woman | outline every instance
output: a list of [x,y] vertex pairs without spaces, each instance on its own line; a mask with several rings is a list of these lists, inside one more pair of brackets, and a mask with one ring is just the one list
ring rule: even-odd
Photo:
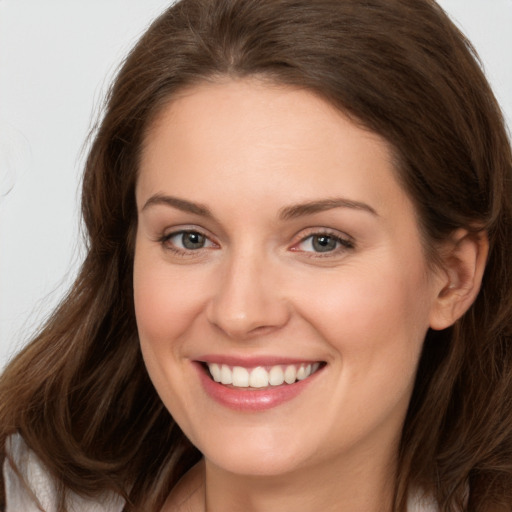
[[479,511],[512,510],[512,396],[511,325],[512,155],[499,108],[466,40],[433,1],[182,0],[158,18],[129,55],[114,84],[85,168],[82,211],[89,236],[88,254],[75,285],[38,337],[10,364],[1,380],[1,425],[7,510],[30,510],[38,500],[42,510],[222,510]]

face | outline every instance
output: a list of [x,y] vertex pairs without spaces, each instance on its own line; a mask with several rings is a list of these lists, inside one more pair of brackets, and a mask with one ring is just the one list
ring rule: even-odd
[[134,265],[134,299],[142,353],[156,390],[179,425],[212,466],[240,474],[275,475],[308,468],[378,457],[395,452],[411,392],[422,344],[431,319],[436,294],[435,280],[425,259],[413,205],[396,180],[390,150],[383,139],[360,128],[311,92],[246,80],[194,86],[172,101],[162,112],[147,134],[136,192],[139,216]]

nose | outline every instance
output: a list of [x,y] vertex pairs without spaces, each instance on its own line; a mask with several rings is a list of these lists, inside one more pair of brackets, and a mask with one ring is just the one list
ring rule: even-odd
[[248,254],[247,250],[244,254],[234,255],[225,264],[223,271],[219,273],[216,289],[207,306],[207,315],[209,322],[231,339],[249,339],[255,336],[267,334],[283,327],[289,321],[290,313],[289,303],[285,299],[282,288],[279,283],[278,270],[270,265],[265,258],[254,254]]

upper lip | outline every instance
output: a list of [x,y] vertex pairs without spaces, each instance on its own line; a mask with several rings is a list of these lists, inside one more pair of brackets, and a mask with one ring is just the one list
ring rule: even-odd
[[205,355],[197,359],[198,362],[205,363],[210,363],[225,364],[229,366],[238,366],[248,368],[282,365],[287,365],[312,364],[318,362],[322,362],[322,360],[318,359],[295,358],[287,356],[286,357],[269,355],[244,357],[233,355],[228,355],[213,354],[209,355]]

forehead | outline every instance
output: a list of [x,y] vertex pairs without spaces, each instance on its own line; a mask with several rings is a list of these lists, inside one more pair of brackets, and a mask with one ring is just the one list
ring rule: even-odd
[[381,137],[357,125],[327,102],[309,91],[252,80],[239,80],[203,84],[188,88],[164,107],[147,132],[142,154],[137,194],[138,202],[144,195],[171,190],[176,194],[194,195],[193,199],[203,202],[212,198],[212,193],[219,192],[250,197],[253,204],[261,193],[270,196],[277,190],[287,195],[290,201],[303,201],[315,196],[349,195],[353,200],[366,199],[381,207],[390,202],[408,200],[395,178],[393,153],[388,143]]

